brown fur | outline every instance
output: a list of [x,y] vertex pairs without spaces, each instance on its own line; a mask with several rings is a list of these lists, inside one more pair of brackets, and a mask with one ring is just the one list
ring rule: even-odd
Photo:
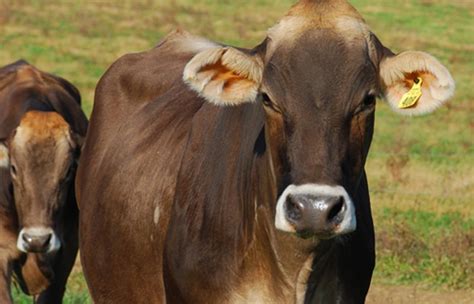
[[26,65],[19,68],[16,73],[16,79],[15,79],[17,83],[28,82],[35,82],[39,84],[44,84],[45,82],[44,76],[42,76],[40,72],[35,68],[31,66]]
[[36,295],[40,294],[43,291],[49,286],[53,278],[51,272],[46,272],[42,269],[39,266],[41,262],[36,255],[27,255],[25,263],[21,269],[21,276],[24,280],[25,288],[27,288],[29,294]]
[[24,128],[29,129],[29,133],[33,135],[28,140],[41,141],[50,138],[57,140],[62,137],[69,133],[69,126],[62,116],[54,112],[48,112],[32,111],[25,114],[25,115],[21,121],[20,126]]

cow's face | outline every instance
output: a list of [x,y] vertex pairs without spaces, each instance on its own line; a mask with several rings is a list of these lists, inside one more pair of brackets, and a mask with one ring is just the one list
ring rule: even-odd
[[[234,105],[246,102],[261,102],[265,108],[270,145],[284,156],[285,180],[284,189],[277,202],[275,224],[279,230],[326,238],[354,231],[356,227],[356,205],[351,198],[357,190],[372,137],[374,123],[375,101],[377,96],[384,97],[397,112],[409,115],[427,113],[434,110],[453,95],[454,83],[448,71],[433,56],[420,52],[407,52],[395,55],[381,45],[377,38],[372,34],[358,14],[345,2],[335,1],[343,13],[331,14],[317,5],[323,5],[317,1],[301,1],[270,33],[265,43],[248,53],[229,47],[220,47],[207,50],[196,55],[188,64],[184,72],[184,80],[210,102],[221,105]],[[422,95],[416,104],[404,109],[397,107],[403,95],[411,89],[418,78],[422,79]]]
[[60,115],[54,112],[40,112],[32,111],[26,113],[19,125],[8,141],[9,160],[8,165],[10,169],[14,197],[20,228],[17,243],[17,248],[24,252],[42,252],[47,253],[57,251],[61,245],[59,230],[61,225],[59,219],[73,180],[78,145],[68,125]]

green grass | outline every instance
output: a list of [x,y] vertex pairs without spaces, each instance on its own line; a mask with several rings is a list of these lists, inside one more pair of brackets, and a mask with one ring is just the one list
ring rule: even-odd
[[382,208],[375,211],[377,221],[385,223],[384,227],[378,227],[376,236],[378,245],[379,263],[376,274],[376,280],[386,283],[415,283],[422,282],[428,285],[439,287],[463,288],[467,289],[473,286],[474,266],[472,262],[474,258],[474,218],[466,219],[459,213],[446,213],[439,215],[433,212],[410,210],[404,211]]
[[[473,260],[474,176],[474,80],[474,4],[469,1],[429,0],[398,1],[388,0],[353,0],[352,2],[364,16],[372,29],[385,45],[396,51],[415,49],[427,51],[439,58],[450,70],[457,82],[456,96],[447,106],[429,116],[414,118],[401,117],[395,114],[383,102],[378,105],[375,136],[367,165],[378,243],[378,262],[375,274],[375,283],[418,284],[433,288],[474,288],[473,269],[469,262]],[[0,66],[23,57],[44,70],[59,74],[74,83],[82,92],[85,112],[91,113],[95,85],[108,66],[121,55],[148,49],[156,45],[162,36],[177,27],[226,43],[243,47],[252,47],[263,39],[268,28],[273,25],[293,2],[289,0],[232,1],[228,0],[132,0],[118,1],[56,0],[0,0]],[[70,281],[66,303],[87,303],[86,288],[80,272],[75,272]],[[18,303],[29,303],[24,297]]]

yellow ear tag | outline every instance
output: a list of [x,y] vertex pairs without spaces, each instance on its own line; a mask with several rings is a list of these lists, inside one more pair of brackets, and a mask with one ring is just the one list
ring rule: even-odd
[[414,84],[410,90],[402,96],[398,106],[401,109],[403,109],[411,107],[415,105],[418,101],[422,95],[422,93],[421,86],[423,82],[422,78],[418,77],[417,77]]

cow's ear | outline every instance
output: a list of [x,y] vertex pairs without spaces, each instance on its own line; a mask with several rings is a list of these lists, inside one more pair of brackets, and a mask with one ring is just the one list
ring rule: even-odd
[[183,75],[183,80],[194,90],[211,103],[218,105],[238,105],[247,102],[252,102],[256,99],[262,78],[263,68],[263,64],[258,56],[250,55],[231,47],[219,47],[206,50],[199,53],[192,58],[185,67]]
[[[416,51],[407,51],[399,54],[386,57],[380,62],[380,75],[382,83],[384,97],[395,111],[401,114],[408,115],[419,115],[432,112],[439,107],[453,96],[455,88],[455,84],[453,79],[447,68],[440,63],[437,59],[427,53]],[[418,88],[422,90],[417,92]]]
[[9,164],[10,162],[9,158],[9,154],[7,146],[4,143],[0,142],[0,168],[9,168]]

